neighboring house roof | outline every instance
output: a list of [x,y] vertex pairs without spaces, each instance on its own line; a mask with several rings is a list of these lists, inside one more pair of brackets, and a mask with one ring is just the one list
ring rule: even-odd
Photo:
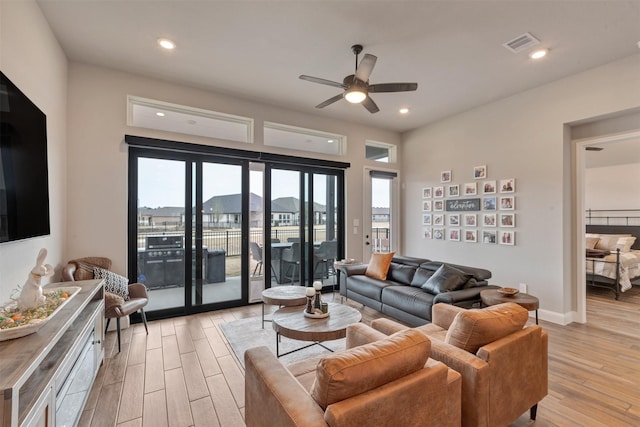
[[[292,197],[283,197],[272,200],[272,212],[300,212],[300,203],[298,198]],[[317,211],[325,212],[326,208],[325,205],[320,204],[314,202],[314,210]],[[282,210],[276,210],[276,207],[282,208]]]
[[184,207],[162,207],[154,208],[142,207],[138,209],[140,215],[148,216],[161,217],[181,217],[184,213]]
[[[214,196],[203,203],[203,211],[206,213],[242,213],[241,194],[230,194],[228,195]],[[298,213],[300,208],[300,203],[298,199],[294,197],[284,197],[272,200],[271,209],[273,213]],[[174,216],[178,217],[184,215],[184,208],[180,207],[164,207],[154,208],[143,207],[139,208],[139,215],[171,217]],[[254,193],[250,193],[250,212],[262,211],[263,201],[262,197]],[[314,203],[314,210],[324,212],[325,206],[318,203]]]

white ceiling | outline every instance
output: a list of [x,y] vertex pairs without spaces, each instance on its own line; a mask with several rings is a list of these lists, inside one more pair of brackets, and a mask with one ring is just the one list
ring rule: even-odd
[[[406,131],[439,119],[558,79],[639,52],[640,30],[640,0],[578,1],[455,1],[268,1],[201,1],[37,0],[43,13],[70,60],[98,65],[149,76],[300,111],[319,114],[396,131]],[[349,47],[356,43],[364,44],[364,52],[379,57],[369,82],[418,82],[417,92],[373,94],[381,111],[372,115],[360,105],[352,105],[343,100],[321,110],[314,109],[315,105],[339,93],[340,89],[299,80],[298,75],[305,74],[338,81],[354,71],[355,59]],[[546,59],[534,63],[525,52],[516,55],[501,45],[528,31],[541,40],[540,46],[552,49]],[[169,54],[156,46],[156,39],[166,37],[176,41],[177,49]],[[403,116],[398,113],[399,107],[410,107],[411,113]]]

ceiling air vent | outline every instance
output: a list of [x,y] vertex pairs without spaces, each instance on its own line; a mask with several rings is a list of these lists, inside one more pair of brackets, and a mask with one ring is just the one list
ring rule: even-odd
[[503,46],[514,53],[518,53],[524,50],[527,50],[532,47],[540,43],[541,42],[530,33],[526,33],[517,37],[510,41],[503,44]]

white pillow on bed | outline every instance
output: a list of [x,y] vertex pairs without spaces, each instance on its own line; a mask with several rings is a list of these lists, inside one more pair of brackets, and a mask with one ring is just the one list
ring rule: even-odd
[[636,240],[636,237],[630,236],[632,237],[623,237],[619,238],[616,244],[616,249],[618,249],[619,248],[621,252],[628,252],[632,249],[631,248]]
[[591,234],[587,233],[586,238],[586,249],[595,249],[596,244],[597,244],[600,239],[600,235]]
[[634,237],[629,234],[601,234],[599,240],[596,244],[595,249],[614,251],[620,247],[621,252],[628,252],[635,241],[635,237]]

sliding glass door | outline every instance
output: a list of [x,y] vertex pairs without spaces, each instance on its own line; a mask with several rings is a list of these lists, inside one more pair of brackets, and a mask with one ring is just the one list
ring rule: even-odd
[[326,287],[335,285],[336,276],[333,264],[343,250],[342,209],[339,196],[342,188],[342,174],[323,173],[317,170],[295,169],[286,169],[279,167],[270,168],[270,224],[271,248],[270,267],[272,271],[271,285],[308,285],[314,281],[321,281]]
[[155,155],[138,155],[134,161],[136,172],[132,189],[135,194],[135,222],[133,234],[135,242],[136,281],[147,285],[150,301],[146,309],[151,317],[194,312],[237,305],[247,300],[246,282],[243,277],[248,269],[245,265],[248,229],[245,223],[245,196],[244,185],[248,171],[248,162],[231,163],[201,159],[193,156],[166,155],[159,157]]
[[[149,294],[149,303],[145,310],[151,319],[232,307],[261,301],[261,290],[272,286],[285,285],[308,285],[317,279],[327,286],[335,285],[334,261],[343,253],[343,197],[344,173],[342,168],[292,164],[289,156],[286,164],[270,159],[251,161],[238,155],[237,149],[228,156],[175,149],[157,149],[135,146],[129,148],[129,237],[128,260],[130,281],[146,284]],[[171,143],[170,148],[180,147],[180,143]]]

